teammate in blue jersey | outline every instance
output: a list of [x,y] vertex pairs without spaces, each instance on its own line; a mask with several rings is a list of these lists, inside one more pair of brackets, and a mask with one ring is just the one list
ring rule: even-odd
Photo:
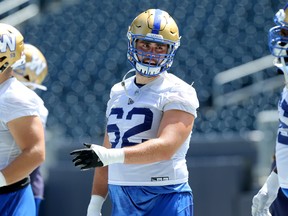
[[[24,65],[21,65],[17,68],[13,69],[15,77],[25,85],[29,88],[33,90],[38,89],[43,90],[47,90],[46,86],[41,85],[48,73],[47,61],[41,51],[36,47],[30,44],[24,43],[24,53],[26,61]],[[37,167],[30,175],[31,184],[36,206],[36,215],[40,214],[39,213],[40,205],[43,199],[44,195],[44,180],[41,171],[40,167]],[[40,106],[39,113],[44,129],[45,128],[48,115],[48,111],[45,106]]]
[[[112,202],[112,215],[123,216],[131,215],[170,216],[193,216],[193,200],[192,191],[188,183],[188,172],[185,158],[189,145],[194,122],[199,104],[195,89],[191,86],[167,71],[171,66],[175,55],[180,45],[180,39],[178,27],[173,18],[165,11],[158,9],[149,9],[136,17],[128,28],[128,48],[127,57],[133,68],[124,76],[123,80],[112,87],[106,113],[107,123],[103,146],[94,144],[86,144],[87,148],[77,149],[72,152],[74,165],[84,170],[96,167],[94,178],[91,198],[87,212],[87,216],[101,216],[101,209],[109,190],[109,195]],[[126,78],[130,72],[133,76]]]
[[252,216],[286,216],[288,213],[288,171],[287,173],[288,165],[288,89],[288,3],[284,8],[279,10],[276,14],[274,19],[276,26],[270,29],[269,34],[269,46],[271,54],[275,56],[274,64],[278,68],[278,72],[283,73],[284,75],[285,84],[278,104],[279,120],[279,127],[277,135],[275,155],[272,167],[272,171],[264,184],[258,192],[253,198],[252,203]]
[[24,40],[22,34],[13,26],[1,23],[0,26],[0,215],[11,215],[32,216],[36,215],[36,211],[34,197],[31,188],[29,174],[45,160],[45,142],[44,131],[39,113],[39,109],[44,106],[43,102],[39,96],[16,79],[13,75],[13,69],[25,63],[25,57],[23,52],[24,48]]

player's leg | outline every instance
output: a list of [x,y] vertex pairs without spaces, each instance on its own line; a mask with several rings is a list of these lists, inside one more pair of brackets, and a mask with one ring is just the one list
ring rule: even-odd
[[[129,215],[138,216],[145,215],[146,210],[144,209],[149,207],[144,202],[143,205],[139,205],[137,201],[144,197],[139,192],[139,188],[135,186],[136,187],[132,187],[113,185],[109,185],[109,196],[111,200],[112,204],[112,210],[111,215],[114,216],[125,216]],[[133,190],[129,190],[133,188],[135,189]]]

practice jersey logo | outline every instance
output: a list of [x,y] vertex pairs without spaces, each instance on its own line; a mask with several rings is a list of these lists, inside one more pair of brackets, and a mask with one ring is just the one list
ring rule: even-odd
[[134,102],[130,97],[128,100],[128,105],[130,105],[134,103]]
[[2,35],[0,35],[0,52],[3,53],[7,52],[7,49],[10,49],[11,52],[14,52],[16,49],[16,37],[14,36],[12,36],[4,34]]

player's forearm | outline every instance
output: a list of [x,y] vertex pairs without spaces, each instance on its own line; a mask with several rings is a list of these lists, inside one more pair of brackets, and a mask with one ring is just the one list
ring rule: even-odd
[[[105,166],[116,163],[137,164],[144,164],[156,162],[164,160],[169,160],[175,153],[181,145],[179,140],[172,139],[154,138],[156,139],[151,139],[140,144],[128,147],[108,149],[104,147],[97,145],[87,145],[87,147],[93,150],[101,162],[103,166]],[[79,154],[74,161],[76,166],[80,165],[84,165],[87,159],[85,154],[82,149],[79,151],[77,150],[71,153],[74,154]],[[98,161],[94,159],[93,163],[97,166]]]
[[45,150],[43,149],[39,149],[31,148],[33,149],[28,149],[23,151],[19,156],[6,167],[2,170],[1,171],[5,178],[8,185],[16,182],[21,180],[26,177],[37,167],[45,160]]
[[124,148],[124,163],[129,164],[144,164],[156,162],[164,160],[169,160],[173,156],[177,149],[177,148],[170,145],[162,139],[158,138],[154,139],[151,139],[143,143],[130,147]]
[[92,195],[98,195],[104,197],[102,198],[106,198],[106,197],[108,193],[108,167],[106,166],[104,167],[97,167],[94,172],[93,184],[92,191]]

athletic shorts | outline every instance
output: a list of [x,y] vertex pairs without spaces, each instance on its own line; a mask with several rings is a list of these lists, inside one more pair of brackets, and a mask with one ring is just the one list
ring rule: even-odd
[[109,194],[112,204],[112,216],[168,216],[193,216],[193,197],[191,189],[187,183],[178,185],[160,186],[127,186],[109,185]]
[[11,192],[5,193],[1,193],[0,196],[0,215],[3,216],[31,216],[36,215],[36,211],[34,198],[31,186],[30,184],[29,184],[24,187],[18,190]]

